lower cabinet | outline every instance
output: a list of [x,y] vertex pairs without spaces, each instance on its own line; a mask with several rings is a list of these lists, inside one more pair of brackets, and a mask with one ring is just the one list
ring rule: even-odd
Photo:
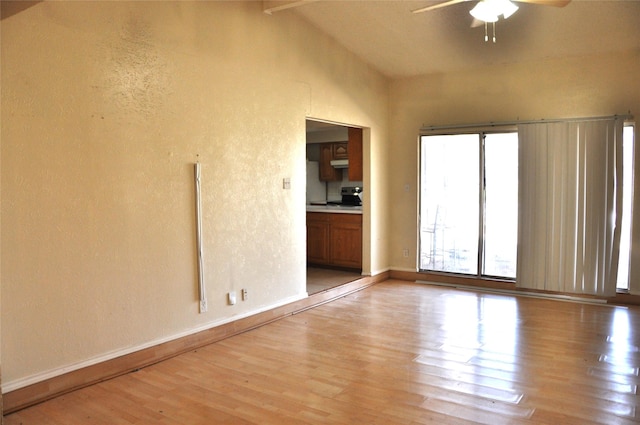
[[362,215],[358,214],[323,213],[312,212],[307,214],[307,261],[311,264],[334,266],[361,269],[362,265]]
[[307,213],[307,262],[314,264],[329,264],[329,225],[328,220],[323,220],[316,216],[320,215]]

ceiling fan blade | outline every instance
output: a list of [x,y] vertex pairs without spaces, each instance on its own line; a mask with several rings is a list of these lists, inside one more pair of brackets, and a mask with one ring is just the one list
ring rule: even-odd
[[511,0],[515,2],[526,3],[527,3],[539,5],[543,5],[557,7],[564,7],[569,4],[572,0]]
[[452,5],[469,1],[471,0],[449,0],[434,5],[421,8],[420,9],[412,10],[412,13],[419,13],[436,9],[441,8]]

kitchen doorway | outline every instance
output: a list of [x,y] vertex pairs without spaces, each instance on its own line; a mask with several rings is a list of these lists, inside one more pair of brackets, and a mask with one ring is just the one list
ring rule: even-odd
[[307,277],[306,288],[309,295],[315,294],[360,279],[362,275],[362,204],[363,178],[362,129],[319,120],[306,120],[306,147],[307,177],[306,184],[307,238]]

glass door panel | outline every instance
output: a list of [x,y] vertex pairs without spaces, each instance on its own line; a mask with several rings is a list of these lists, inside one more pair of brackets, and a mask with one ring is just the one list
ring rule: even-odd
[[453,272],[468,274],[478,274],[479,222],[479,134],[469,135],[454,135],[422,136],[421,141],[420,237],[420,249],[419,266],[421,270]]
[[485,134],[484,151],[485,192],[484,205],[483,275],[511,278],[515,279],[516,273],[518,220],[518,138],[517,133]]

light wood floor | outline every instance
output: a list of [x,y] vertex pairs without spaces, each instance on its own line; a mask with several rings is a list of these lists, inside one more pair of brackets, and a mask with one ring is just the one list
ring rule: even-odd
[[132,373],[60,397],[5,417],[5,424],[190,424],[472,424],[631,424],[640,421],[638,388],[640,360],[640,309],[576,303],[478,293],[390,280],[346,297]]

